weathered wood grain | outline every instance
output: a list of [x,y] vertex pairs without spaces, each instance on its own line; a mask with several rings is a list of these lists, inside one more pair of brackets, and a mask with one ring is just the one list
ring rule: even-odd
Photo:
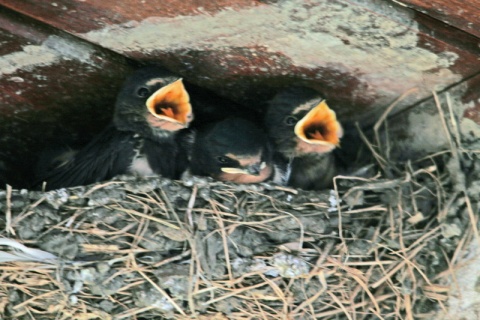
[[432,89],[441,90],[480,72],[478,39],[439,21],[389,2],[373,0],[369,1],[335,0],[319,1],[252,1],[238,0],[204,1],[193,0],[175,1],[90,0],[80,1],[61,0],[53,2],[36,1],[0,0],[0,4],[57,28],[136,60],[159,62],[176,71],[192,82],[256,109],[283,86],[304,85],[317,89],[331,102],[341,117],[367,124],[371,124],[388,104],[408,89],[418,86],[419,94],[404,101],[398,111],[428,97]]
[[480,0],[436,0],[432,1],[418,0],[391,0],[393,1],[414,9],[451,25],[473,35],[480,38]]

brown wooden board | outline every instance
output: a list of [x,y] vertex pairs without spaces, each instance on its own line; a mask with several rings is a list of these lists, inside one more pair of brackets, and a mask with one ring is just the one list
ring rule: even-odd
[[242,0],[202,1],[189,0],[179,1],[86,0],[82,1],[61,0],[53,2],[29,0],[0,0],[0,4],[88,41],[141,61],[160,62],[195,83],[256,109],[283,86],[304,85],[317,89],[328,99],[341,118],[371,124],[391,101],[412,87],[419,87],[419,93],[408,98],[398,107],[397,112],[430,96],[432,90],[440,91],[480,72],[480,51],[478,38],[410,9],[383,1],[350,1],[346,0],[308,1],[297,0],[283,1],[246,1]]
[[432,1],[418,0],[391,0],[394,2],[401,4],[419,11],[451,25],[473,35],[480,38],[480,0],[436,0]]

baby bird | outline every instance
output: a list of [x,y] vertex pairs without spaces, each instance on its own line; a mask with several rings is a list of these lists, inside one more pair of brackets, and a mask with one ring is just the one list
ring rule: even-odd
[[278,94],[270,101],[266,114],[265,122],[268,134],[274,145],[275,150],[283,161],[288,164],[290,173],[287,184],[293,187],[308,190],[318,190],[331,186],[333,178],[336,174],[335,158],[331,151],[339,146],[343,131],[341,124],[337,121],[335,112],[329,108],[326,102],[320,98],[318,93],[312,89],[300,87],[292,87]]
[[[155,173],[170,178],[178,178],[188,165],[187,155],[186,136],[183,129],[188,127],[193,118],[192,108],[189,99],[189,95],[185,89],[181,79],[173,73],[157,67],[146,67],[137,71],[126,80],[116,99],[113,121],[97,136],[93,140],[80,150],[72,152],[53,168],[38,173],[37,189],[43,184],[46,190],[89,184],[110,179],[116,175],[130,173],[142,175],[149,175]],[[58,157],[52,161],[59,161]]]
[[190,173],[195,175],[208,176],[221,181],[227,181],[239,183],[258,183],[270,179],[273,175],[274,171],[272,160],[271,148],[264,132],[253,123],[242,118],[232,117],[207,126],[198,130],[192,150],[191,156]]

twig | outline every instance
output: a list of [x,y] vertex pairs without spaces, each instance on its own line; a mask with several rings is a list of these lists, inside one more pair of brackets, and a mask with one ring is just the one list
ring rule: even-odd
[[388,116],[392,111],[398,104],[400,102],[404,99],[411,94],[419,91],[419,89],[415,87],[410,89],[406,91],[392,103],[391,103],[379,118],[373,127],[376,141],[378,149],[379,148],[381,148],[381,143],[378,132],[382,124],[384,123]]
[[458,128],[458,124],[454,114],[453,109],[450,93],[446,91],[447,108],[448,106],[450,116],[451,128],[456,141],[457,146],[461,148],[461,137],[460,132]]
[[351,316],[346,308],[340,300],[336,297],[334,293],[330,291],[325,292],[331,297],[334,302],[338,305],[345,315],[349,320],[353,320]]
[[445,119],[445,115],[443,110],[438,96],[436,92],[432,91],[433,96],[435,101],[435,104],[439,113],[441,123],[446,137],[449,143],[451,150],[452,156],[457,159],[458,159],[458,153],[456,145],[453,143],[449,129]]
[[163,289],[158,286],[156,282],[155,282],[149,277],[141,270],[140,269],[136,263],[134,257],[132,257],[132,261],[134,265],[134,271],[138,272],[142,277],[146,280],[159,292],[163,295],[166,299],[180,314],[185,316],[186,315],[182,309]]
[[356,121],[355,125],[360,136],[360,137],[372,154],[380,167],[385,171],[387,163],[388,163],[375,149],[363,132],[360,127],[358,123]]
[[14,230],[12,226],[11,204],[12,188],[11,186],[7,184],[6,187],[7,194],[6,195],[6,231],[9,235],[10,234],[16,235]]
[[187,205],[186,215],[188,219],[189,226],[191,227],[191,231],[193,231],[194,227],[194,225],[192,215],[192,210],[195,203],[197,192],[197,185],[194,185],[193,188],[189,201]]
[[466,191],[464,191],[465,199],[467,207],[467,211],[470,219],[470,221],[474,235],[475,238],[478,244],[480,245],[480,235],[477,226],[477,220],[473,211],[473,210],[470,199]]
[[165,219],[160,219],[150,215],[141,213],[134,210],[122,208],[118,208],[118,210],[122,211],[129,214],[154,221],[161,224],[176,230],[180,230],[180,227],[177,226],[164,220]]
[[[230,256],[228,246],[228,241],[223,220],[220,215],[217,214],[217,218],[216,220],[219,226],[219,230],[222,238],[223,247],[225,256],[225,261],[229,278],[231,281],[233,278],[233,276],[231,268],[230,260]],[[211,203],[212,208],[216,211],[216,207],[215,205]]]

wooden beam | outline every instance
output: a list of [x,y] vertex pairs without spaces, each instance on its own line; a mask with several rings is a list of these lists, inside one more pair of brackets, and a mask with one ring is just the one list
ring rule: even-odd
[[274,1],[223,0],[209,1],[188,0],[178,1],[149,0],[144,3],[138,0],[73,1],[65,0],[50,2],[31,0],[0,0],[0,4],[90,42],[139,61],[160,63],[177,72],[190,81],[243,104],[247,107],[258,108],[282,87],[296,85],[314,87],[326,97],[342,119],[371,124],[389,103],[412,87],[419,87],[419,92],[401,103],[399,111],[429,96],[431,90],[442,90],[480,72],[478,39],[430,17],[385,1],[319,0],[306,2],[302,0]]
[[420,0],[391,0],[394,2],[413,9],[435,18],[475,36],[480,38],[480,0],[434,0],[430,1]]

